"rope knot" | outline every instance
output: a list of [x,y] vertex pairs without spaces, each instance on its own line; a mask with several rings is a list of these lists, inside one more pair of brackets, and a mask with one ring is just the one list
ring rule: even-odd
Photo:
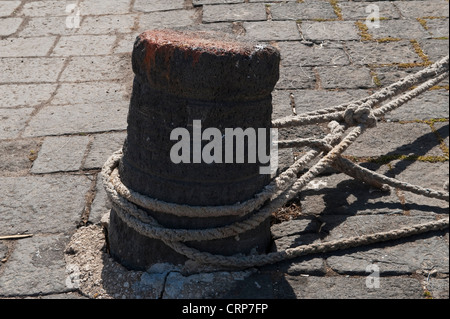
[[361,124],[363,124],[370,128],[376,127],[377,123],[377,119],[373,112],[371,107],[367,105],[363,104],[364,105],[350,105],[344,113],[344,119],[346,123],[350,126],[355,126]]

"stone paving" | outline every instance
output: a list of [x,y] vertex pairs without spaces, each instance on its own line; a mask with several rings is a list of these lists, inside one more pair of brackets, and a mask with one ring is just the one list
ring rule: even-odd
[[[66,262],[66,246],[77,231],[100,223],[109,206],[98,173],[109,155],[120,148],[126,136],[126,120],[132,85],[131,53],[135,37],[142,31],[155,28],[175,27],[222,31],[249,37],[278,47],[282,55],[280,79],[273,94],[274,118],[318,109],[363,97],[449,54],[449,0],[397,1],[293,0],[286,1],[246,0],[0,0],[0,236],[32,233],[32,237],[15,240],[0,240],[0,298],[93,298],[71,283],[71,265]],[[236,274],[208,274],[186,277],[176,271],[165,274],[155,298],[269,298],[273,299],[332,298],[449,298],[449,234],[443,231],[378,245],[307,257],[251,270],[240,277]],[[448,216],[448,203],[393,189],[387,193],[379,192],[347,176],[330,171],[300,193],[296,201],[281,210],[272,229],[275,250],[311,243],[388,230]],[[441,189],[449,174],[448,79],[418,98],[390,114],[345,153],[348,158],[374,170],[419,185]],[[320,125],[306,128],[283,130],[281,136],[323,136],[324,130]],[[304,150],[299,149],[282,154],[285,162],[290,162]],[[365,18],[379,11],[379,28]],[[153,277],[145,272],[140,279],[140,290]],[[184,288],[193,282],[197,293],[186,294]],[[232,282],[223,290],[223,281]]]

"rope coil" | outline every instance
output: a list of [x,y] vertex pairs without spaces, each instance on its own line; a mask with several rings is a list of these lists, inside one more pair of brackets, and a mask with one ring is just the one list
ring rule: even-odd
[[[257,227],[275,211],[297,195],[302,189],[328,167],[332,167],[352,177],[386,190],[389,186],[428,197],[449,201],[448,182],[444,187],[446,191],[432,190],[393,179],[366,169],[342,157],[342,153],[360,136],[368,129],[375,127],[381,117],[416,97],[446,78],[449,74],[449,55],[438,62],[383,89],[368,97],[350,103],[273,121],[273,128],[279,128],[329,122],[330,133],[322,140],[310,139],[301,139],[279,142],[279,147],[284,148],[307,146],[312,149],[279,175],[259,193],[245,202],[226,206],[193,206],[168,203],[142,195],[128,188],[121,182],[118,170],[118,165],[122,157],[122,151],[115,152],[107,161],[102,170],[103,184],[117,214],[126,224],[142,235],[160,240],[179,253],[200,263],[237,268],[245,268],[265,265],[308,254],[328,252],[406,237],[431,231],[448,229],[450,220],[446,218],[437,221],[403,228],[392,231],[297,247],[265,255],[235,256],[220,256],[202,252],[187,246],[184,242],[191,241],[204,241],[235,236]],[[209,229],[170,229],[163,227],[143,209],[189,218],[194,217],[240,216],[246,219],[230,225]],[[310,162],[321,155],[320,160],[301,176],[297,177],[298,173]],[[407,91],[408,92],[380,107],[375,108],[385,101]],[[345,137],[345,130],[354,127]]]

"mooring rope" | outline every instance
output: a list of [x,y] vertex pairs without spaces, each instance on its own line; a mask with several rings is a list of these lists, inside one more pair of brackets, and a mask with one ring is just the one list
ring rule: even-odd
[[[332,167],[352,177],[382,189],[392,187],[428,197],[449,201],[448,183],[444,186],[445,191],[433,190],[404,182],[373,172],[342,157],[342,153],[360,136],[367,130],[376,126],[378,121],[387,113],[398,108],[442,81],[449,75],[449,55],[434,64],[387,87],[366,98],[333,107],[273,121],[273,128],[280,128],[329,122],[330,133],[324,139],[298,139],[279,142],[279,148],[288,148],[306,146],[311,149],[286,170],[274,178],[270,184],[252,198],[242,203],[224,206],[194,206],[169,203],[140,194],[125,186],[120,179],[118,168],[122,155],[122,151],[115,152],[105,164],[102,170],[103,183],[117,215],[130,227],[142,235],[160,240],[179,253],[202,264],[210,264],[224,267],[245,268],[264,265],[311,254],[328,252],[397,239],[433,231],[447,229],[449,225],[449,218],[389,231],[338,240],[305,245],[267,254],[246,256],[242,255],[227,256],[215,255],[189,247],[184,243],[191,241],[206,241],[236,236],[257,227],[270,217],[272,213],[294,198],[299,192],[328,167]],[[225,226],[208,229],[169,229],[160,225],[146,210],[169,214],[181,217],[200,217],[239,216],[246,219]],[[298,178],[298,175],[309,163],[321,156],[319,161]],[[401,94],[401,96],[378,108],[382,103]],[[352,128],[349,133],[345,134],[348,128]]]

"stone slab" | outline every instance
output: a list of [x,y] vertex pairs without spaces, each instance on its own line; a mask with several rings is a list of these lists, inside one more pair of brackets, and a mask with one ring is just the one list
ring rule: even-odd
[[52,95],[55,91],[57,86],[56,84],[12,84],[8,85],[1,85],[0,90],[3,92],[0,96],[0,107],[5,108],[13,108],[19,106],[27,106],[31,107],[38,106],[46,102],[50,99]]
[[368,33],[372,35],[374,39],[383,39],[387,38],[402,39],[421,39],[430,37],[429,33],[426,31],[416,19],[406,19],[402,20],[380,20],[380,28],[369,28]]
[[42,1],[31,1],[24,4],[24,5],[18,14],[21,16],[34,17],[63,16],[67,16],[68,14],[66,11],[67,5],[71,3],[66,1],[52,0],[44,0]]
[[447,40],[424,39],[423,39],[418,41],[420,42],[419,43],[421,48],[424,53],[428,58],[430,61],[435,62],[441,59],[447,55],[449,51],[449,41]]
[[128,110],[128,104],[124,102],[120,103],[116,101],[102,104],[80,104],[60,106],[52,106],[44,108],[33,117],[23,135],[29,137],[38,136],[85,133],[103,132],[119,130],[124,130],[128,127],[126,121]]
[[[444,37],[448,38],[449,36],[449,20],[448,18],[446,19],[431,19],[427,20],[427,29],[434,38],[440,38]],[[447,12],[448,14],[448,10],[447,8]]]
[[244,22],[243,26],[246,31],[246,35],[250,38],[254,39],[257,41],[276,41],[295,40],[299,40],[301,39],[296,22],[292,21],[266,21],[262,22]]
[[280,78],[276,85],[276,89],[314,89],[316,86],[316,77],[314,71],[312,67],[292,66],[287,67],[280,67]]
[[65,293],[76,289],[67,284],[68,275],[64,258],[64,251],[65,245],[69,240],[69,236],[65,235],[53,235],[49,236],[37,236],[19,241],[8,261],[0,278],[0,296],[7,297],[29,296],[32,295]]
[[84,163],[83,168],[88,169],[97,169],[102,168],[105,163],[110,156],[115,152],[122,148],[127,135],[125,132],[118,132],[114,133],[102,134],[95,135]]
[[134,30],[136,21],[138,16],[137,14],[122,14],[120,15],[91,16],[87,16],[83,19],[79,29],[77,30],[77,34],[106,34],[129,33]]
[[112,47],[116,40],[116,35],[74,35],[72,36],[62,36],[57,43],[54,49],[53,48],[52,56],[69,56],[92,55],[105,55],[110,53]]
[[[97,82],[65,83],[61,84],[58,88],[54,97],[51,102],[54,105],[80,104],[95,103],[103,103],[107,104],[117,102],[117,106],[129,100],[130,89],[129,87],[131,83],[123,83],[108,81],[99,81]],[[70,76],[68,73],[66,76]]]
[[56,82],[57,78],[63,67],[66,59],[64,58],[47,58],[41,57],[39,58],[2,58],[0,61],[0,83],[24,83],[37,82],[41,83]]
[[20,6],[21,2],[22,1],[0,1],[0,17],[5,17],[9,16]]
[[22,174],[26,174],[30,170],[32,165],[32,161],[35,157],[39,150],[42,143],[40,140],[30,139],[24,139],[26,140],[19,139],[21,140],[9,141],[0,141],[0,169],[1,175],[6,176],[14,174],[12,173]]
[[0,139],[10,139],[17,138],[21,132],[24,128],[32,113],[35,110],[31,108],[22,108],[18,109],[1,109],[0,122],[1,123],[0,130]]
[[185,6],[185,1],[183,0],[173,0],[157,1],[149,2],[145,0],[136,0],[133,6],[133,10],[142,12],[146,12],[163,11],[170,10],[183,9]]
[[380,279],[380,289],[366,287],[366,277],[347,277],[343,276],[319,277],[284,276],[283,280],[279,280],[277,297],[283,299],[388,299],[392,298],[399,299],[420,299],[423,295],[423,290],[418,279],[406,277],[389,277]]
[[323,89],[366,89],[376,87],[372,77],[369,69],[365,67],[349,66],[335,66],[333,67],[317,67],[316,69],[321,81],[321,85]]
[[[394,191],[386,192],[381,192],[366,184],[342,173],[318,177],[315,181],[316,189],[303,189],[301,197],[301,208],[303,214],[315,216],[336,215],[349,215],[349,216],[366,214],[370,215],[391,213],[402,214],[404,209],[399,198]],[[367,165],[362,166],[382,174],[386,174],[387,167],[381,167],[379,168]]]
[[140,33],[151,29],[166,28],[172,28],[188,26],[192,25],[196,23],[198,18],[198,12],[195,10],[173,10],[175,11],[163,12],[158,12],[144,13],[140,15],[139,20],[139,24],[138,33]]
[[422,61],[415,51],[410,41],[393,41],[391,42],[386,42],[382,43],[374,42],[347,42],[345,45],[351,61],[355,64],[360,65],[379,65],[397,63],[414,63]]
[[431,128],[426,123],[407,123],[403,124],[395,123],[378,123],[377,127],[364,134],[353,143],[344,154],[359,157],[373,157],[385,155],[394,155],[392,154],[403,155],[432,156],[442,156],[439,147],[439,142],[435,135],[431,132]]
[[288,41],[284,42],[278,42],[277,45],[280,50],[283,66],[299,65],[304,66],[321,66],[325,65],[329,66],[338,65],[348,65],[350,62],[344,50],[343,46],[329,43],[322,46],[308,46],[300,42],[295,42]]
[[[341,252],[327,258],[327,265],[336,272],[340,274],[355,275],[362,275],[366,272],[366,268],[371,265],[376,265],[379,269],[380,275],[408,275],[435,270],[440,273],[444,273],[448,274],[448,247],[443,238],[436,235],[431,237],[421,236],[400,240],[392,241],[386,244],[378,244],[355,251],[349,250]],[[413,217],[402,217],[407,219]]]
[[337,17],[330,3],[323,1],[317,1],[305,0],[307,1],[270,4],[270,9],[272,16],[273,20],[290,20],[297,21],[301,20],[328,19],[336,19]]
[[47,176],[7,177],[0,177],[0,188],[3,200],[0,206],[0,233],[5,234],[14,234],[26,232],[34,234],[41,233],[66,233],[75,230],[77,225],[81,220],[81,215],[85,207],[85,196],[89,189],[91,182],[84,176],[75,176],[49,175]]
[[317,41],[333,40],[334,41],[346,41],[359,40],[360,38],[357,27],[353,21],[322,21],[318,22],[312,21],[305,21],[300,24],[300,29],[304,39],[308,40]]
[[436,90],[428,91],[408,102],[398,109],[388,113],[385,118],[392,121],[403,121],[426,120],[437,118],[449,118],[449,110],[448,106],[449,92],[444,89],[440,90]]
[[[68,16],[47,16],[45,17],[29,17],[24,24],[24,26],[18,34],[22,37],[30,37],[53,36],[57,36],[61,35],[68,36],[73,35],[77,33],[79,29],[75,27],[77,25],[73,24],[73,28],[68,27],[67,22]],[[72,24],[69,24],[70,27]]]
[[131,0],[114,0],[114,5],[106,5],[102,1],[94,0],[84,0],[81,5],[81,15],[98,15],[117,14],[121,14],[130,12],[130,8]]
[[9,36],[16,32],[20,26],[22,24],[23,20],[22,18],[3,18],[1,19],[0,20],[0,36]]
[[409,1],[405,2],[399,1],[395,1],[395,5],[400,11],[403,17],[410,18],[417,18],[418,16],[422,17],[435,16],[444,16],[449,17],[449,7],[448,2],[442,1]]
[[55,43],[56,37],[36,37],[34,38],[9,38],[4,40],[0,40],[0,57],[17,57],[40,56],[46,56],[49,52]]
[[246,3],[244,4],[237,4],[215,5],[205,5],[203,8],[203,23],[225,22],[244,21],[266,21],[266,10],[264,4],[254,4]]
[[111,56],[100,56],[78,57],[72,57],[60,77],[60,81],[67,82],[80,82],[95,81],[116,80],[123,79],[128,74],[130,78],[132,74],[131,65],[131,57],[128,55],[113,55]]
[[372,13],[372,9],[367,7],[370,5],[376,5],[379,13],[379,18],[400,19],[400,13],[397,9],[394,4],[397,2],[385,1],[370,1],[370,3],[362,2],[344,2],[342,1],[337,4],[341,11],[342,16],[344,20],[355,20],[366,19]]
[[104,215],[109,213],[112,207],[111,203],[104,188],[102,180],[102,175],[98,174],[96,182],[95,192],[95,196],[93,202],[92,202],[88,221],[93,224],[100,224]]
[[61,136],[55,137],[46,137],[31,170],[31,173],[37,174],[41,174],[59,172],[64,172],[77,171],[81,168],[83,159],[85,155],[89,140],[89,136],[69,136],[67,137]]
[[[449,180],[449,162],[433,163],[421,162],[417,161],[413,162],[403,161],[398,161],[393,167],[393,172],[396,178],[403,181],[426,188],[430,188],[435,190],[444,191],[443,186],[445,182]],[[430,212],[443,213],[448,212],[448,202],[441,200],[426,197],[408,192],[403,192],[406,207],[410,210],[416,210],[426,212]]]
[[[193,5],[196,6],[208,5],[217,4],[229,4],[244,3],[244,0],[193,0]],[[252,2],[251,0],[250,2]]]

